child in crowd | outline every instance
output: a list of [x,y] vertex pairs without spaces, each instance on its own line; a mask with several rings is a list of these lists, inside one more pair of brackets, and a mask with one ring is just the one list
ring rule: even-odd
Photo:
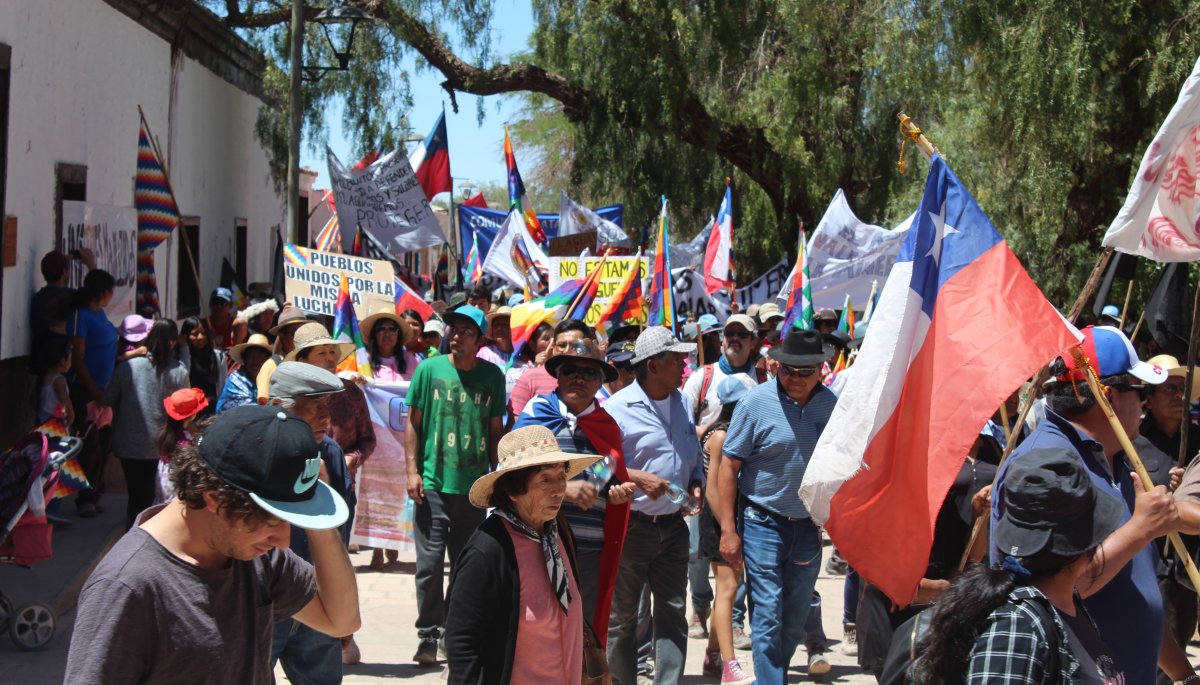
[[144,340],[148,335],[153,322],[148,319],[136,314],[131,314],[124,318],[118,330],[119,337],[117,362],[126,361],[134,357],[145,356],[148,348],[144,345]]
[[158,466],[154,504],[162,504],[170,501],[176,496],[170,475],[170,466],[171,460],[176,451],[188,446],[191,441],[191,434],[197,416],[210,404],[203,390],[192,387],[178,390],[162,400],[168,417],[158,440],[160,456]]
[[64,375],[71,367],[72,358],[70,345],[64,343],[45,346],[40,352],[44,357],[41,366],[44,370],[41,375],[37,410],[37,418],[39,425],[56,416],[60,416],[59,407],[63,407],[61,415],[67,426],[73,425],[75,414],[66,379]]

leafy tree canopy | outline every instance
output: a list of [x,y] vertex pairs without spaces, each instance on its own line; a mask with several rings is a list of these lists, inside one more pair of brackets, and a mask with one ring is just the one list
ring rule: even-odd
[[[446,92],[526,97],[528,117],[513,130],[519,141],[538,148],[537,170],[522,164],[530,190],[544,192],[539,207],[553,212],[559,188],[590,204],[623,201],[630,227],[640,227],[657,213],[660,193],[670,197],[674,239],[687,239],[715,209],[727,175],[736,183],[740,206],[736,243],[740,275],[751,276],[794,249],[797,219],[813,228],[836,189],[844,189],[862,219],[890,226],[914,210],[923,187],[924,165],[910,152],[910,173],[899,175],[896,112],[905,108],[932,137],[1051,299],[1061,303],[1077,291],[1093,262],[1104,228],[1116,214],[1142,153],[1197,58],[1200,0],[1063,3],[1046,0],[854,0],[836,3],[801,0],[575,0],[532,0],[536,24],[529,53],[500,60],[491,53],[488,28],[495,11],[491,0],[350,0],[379,21],[356,46],[351,70],[305,87],[306,126],[317,133],[322,109],[336,96],[346,100],[344,125],[367,147],[390,147],[406,126],[403,116],[413,96],[400,63],[408,54],[443,74]],[[208,0],[209,5],[274,58],[267,80],[270,97],[286,104],[287,32],[291,4],[277,0]],[[282,149],[287,112],[275,106],[265,114],[261,132],[273,149]],[[333,61],[316,26],[308,27],[309,63]],[[310,21],[322,9],[306,8]]]

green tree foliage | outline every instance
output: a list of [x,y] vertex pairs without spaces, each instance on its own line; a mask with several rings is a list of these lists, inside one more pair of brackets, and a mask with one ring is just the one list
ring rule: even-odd
[[[340,93],[350,102],[385,102],[378,112],[348,105],[346,124],[369,147],[404,108],[408,95],[406,78],[394,68],[410,50],[443,75],[448,93],[527,94],[530,114],[514,131],[523,154],[536,147],[536,163],[521,162],[540,209],[553,211],[560,187],[589,204],[623,201],[631,228],[655,217],[661,193],[670,197],[674,240],[688,239],[717,207],[726,176],[733,177],[740,204],[736,242],[740,275],[750,276],[794,250],[796,222],[815,227],[830,197],[841,187],[862,219],[890,226],[914,210],[923,188],[925,165],[909,152],[910,173],[899,175],[896,112],[905,108],[929,134],[1053,301],[1063,304],[1075,294],[1094,261],[1103,231],[1119,209],[1141,155],[1197,57],[1200,0],[1120,1],[1084,4],[1031,0],[863,0],[835,3],[800,0],[590,0],[532,0],[536,22],[529,54],[499,63],[490,55],[486,29],[493,6],[487,1],[374,0],[357,4],[380,19],[370,59],[358,61],[360,70],[322,83],[307,103],[314,108]],[[257,31],[282,65],[281,8],[272,2],[226,0],[229,24]]]

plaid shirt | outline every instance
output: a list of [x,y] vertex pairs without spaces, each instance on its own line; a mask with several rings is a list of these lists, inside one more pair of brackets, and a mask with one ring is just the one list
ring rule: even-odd
[[[1065,627],[1047,598],[1033,586],[1018,586],[1009,593],[1008,601],[990,614],[987,625],[977,639],[971,652],[966,682],[970,685],[993,685],[997,683],[1025,684],[1034,683],[1047,685],[1059,683],[1067,684],[1076,682],[1075,676],[1080,667],[1071,650]],[[1040,602],[1053,617],[1057,644],[1057,660],[1053,656],[1042,612],[1033,606],[1032,602]]]

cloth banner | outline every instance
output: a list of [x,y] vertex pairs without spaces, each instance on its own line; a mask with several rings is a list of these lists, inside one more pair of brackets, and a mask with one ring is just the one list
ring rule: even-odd
[[[650,267],[648,259],[644,257],[640,259],[631,256],[625,257],[610,256],[605,260],[602,273],[598,276],[596,296],[589,307],[584,321],[590,326],[594,325],[631,268],[640,261],[639,267],[644,286]],[[602,257],[569,258],[563,257],[549,257],[549,290],[554,291],[565,281],[573,279],[584,279],[598,267]]]
[[408,411],[405,400],[409,385],[408,380],[362,386],[376,435],[376,447],[372,455],[360,469],[357,478],[357,504],[350,542],[375,548],[405,551],[413,550],[412,518],[404,514],[408,498],[406,487],[406,458],[404,439]]
[[[135,208],[111,206],[77,201],[63,201],[63,252],[87,248],[94,253],[97,267],[112,274],[116,282],[113,296],[105,310],[110,322],[119,326],[126,315],[134,314],[137,283],[137,212]],[[79,288],[86,272],[81,262],[72,260],[68,285],[73,288]]]
[[623,228],[608,219],[602,217],[594,211],[570,199],[564,190],[561,192],[558,237],[583,233],[596,230],[599,243],[617,246],[630,247],[631,243]]
[[428,200],[406,156],[396,150],[379,158],[362,170],[347,170],[327,146],[328,165],[332,189],[334,194],[342,245],[352,245],[355,231],[359,227],[392,255],[440,245],[445,241]]
[[395,298],[394,270],[391,262],[315,250],[288,243],[283,250],[283,265],[286,291],[291,302],[310,314],[334,315],[342,273],[350,280],[349,288],[356,316],[361,320],[368,315],[367,301],[371,295],[381,296],[392,302]]
[[[840,188],[807,243],[809,273],[814,308],[842,309],[848,296],[852,303],[865,303],[869,297],[873,282],[877,281],[880,292],[899,253],[902,242],[913,217],[909,217],[892,231],[862,222],[851,210]],[[780,298],[786,299],[787,293],[780,291]]]
[[[461,205],[456,205],[458,216],[458,229],[460,233],[460,245],[471,246],[473,229],[478,235],[479,257],[482,262],[486,257],[501,226],[508,216],[509,211]],[[623,205],[618,204],[594,210],[595,214],[619,227],[623,227]],[[560,214],[537,214],[538,219],[548,238],[559,237]]]

